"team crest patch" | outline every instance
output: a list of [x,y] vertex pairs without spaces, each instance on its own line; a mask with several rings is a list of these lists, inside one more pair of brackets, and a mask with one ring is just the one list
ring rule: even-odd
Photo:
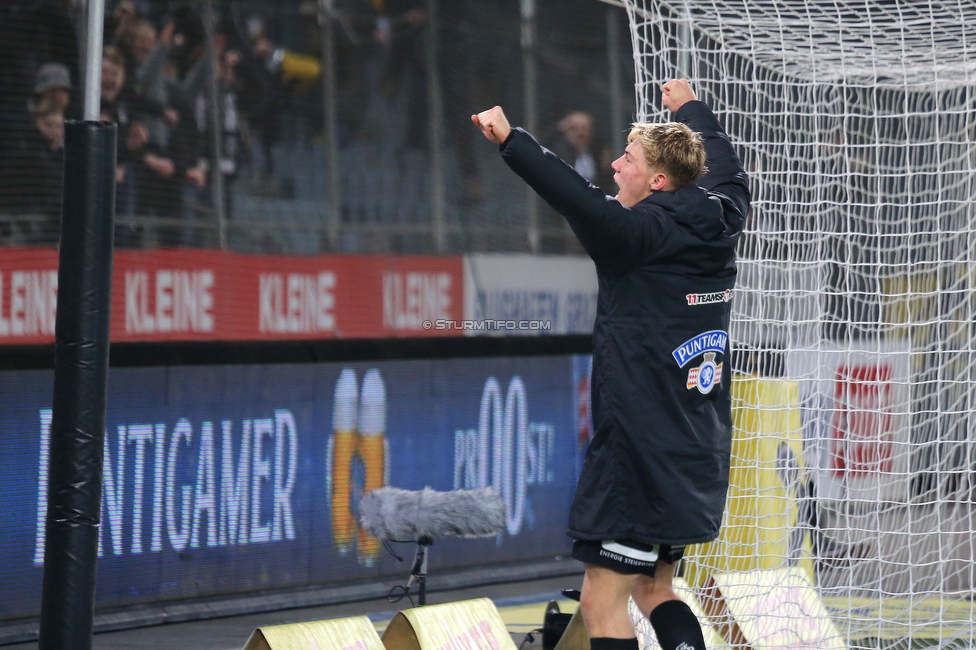
[[703,394],[708,394],[716,385],[721,383],[723,363],[715,363],[716,352],[708,352],[703,355],[704,359],[701,365],[690,369],[687,380],[686,386],[688,390],[696,388]]

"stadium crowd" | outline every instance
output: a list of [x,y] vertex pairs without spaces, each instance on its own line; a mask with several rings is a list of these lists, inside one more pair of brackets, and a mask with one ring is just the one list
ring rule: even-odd
[[[108,1],[101,69],[101,118],[118,123],[117,216],[116,244],[125,248],[157,245],[214,246],[213,210],[216,173],[221,174],[225,211],[231,215],[232,185],[244,168],[249,171],[252,191],[269,193],[288,192],[287,183],[274,175],[272,149],[291,113],[300,113],[322,132],[320,43],[312,33],[303,39],[304,48],[287,49],[274,42],[269,25],[275,18],[257,12],[245,15],[230,5],[217,3],[216,27],[210,40],[199,5],[146,0]],[[52,245],[57,243],[60,214],[64,119],[80,119],[83,100],[80,13],[69,0],[42,0],[10,3],[0,13],[0,237],[7,243]],[[424,11],[415,0],[357,0],[347,13],[357,19],[342,23],[354,40],[374,41],[373,54],[358,73],[360,85],[379,87],[400,76],[416,48],[409,46],[425,19]],[[220,159],[214,161],[214,126],[218,128]],[[356,124],[342,126],[370,129],[368,114]],[[216,88],[212,87],[213,61],[217,67]]]
[[[433,121],[442,125],[443,221],[452,229],[446,250],[525,250],[526,206],[502,200],[498,188],[513,181],[474,142],[468,118],[473,107],[504,102],[517,111],[523,104],[521,25],[517,2],[500,7],[496,0],[463,0],[439,4],[433,17],[426,0],[336,0],[331,19],[334,97],[324,97],[323,32],[319,3],[314,0],[211,0],[106,0],[101,91],[101,117],[119,124],[115,243],[120,247],[219,246],[252,252],[431,252],[433,246]],[[0,245],[56,245],[60,231],[63,120],[82,119],[85,5],[81,0],[11,0],[0,4]],[[584,1],[541,0],[540,19],[538,120],[540,140],[609,194],[615,192],[609,163],[621,139],[593,127],[606,124],[608,100],[605,6]],[[541,252],[564,252],[575,240],[556,213],[540,205]],[[441,92],[439,111],[431,108],[431,69],[435,65]],[[334,109],[336,138],[327,137],[325,114]],[[208,30],[208,5],[214,7],[213,28]],[[339,202],[329,203],[336,186]]]

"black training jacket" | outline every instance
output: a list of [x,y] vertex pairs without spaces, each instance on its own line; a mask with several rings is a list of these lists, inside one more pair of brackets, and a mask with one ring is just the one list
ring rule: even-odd
[[730,300],[736,277],[734,248],[751,201],[746,175],[722,127],[706,104],[696,101],[684,104],[675,116],[704,137],[709,172],[697,183],[672,192],[656,192],[630,209],[590,184],[520,128],[514,130],[500,148],[505,162],[567,220],[596,266],[599,288],[593,343],[592,406],[594,429],[570,512],[569,535],[581,540],[609,540],[678,545],[708,541],[717,537],[726,500],[730,465],[731,431],[729,345]]

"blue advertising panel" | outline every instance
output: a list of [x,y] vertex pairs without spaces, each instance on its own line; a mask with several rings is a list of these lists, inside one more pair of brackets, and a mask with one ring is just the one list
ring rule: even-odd
[[[359,529],[355,507],[362,492],[385,484],[416,491],[428,486],[438,491],[494,486],[506,504],[505,531],[491,539],[436,540],[430,554],[430,570],[567,554],[566,520],[575,485],[579,450],[578,403],[572,356],[364,363],[115,369],[110,372],[97,603],[100,608],[173,599],[212,596],[369,577],[405,576],[410,570]],[[39,610],[53,373],[46,371],[0,372],[0,436],[4,451],[0,485],[0,619],[34,616]]]

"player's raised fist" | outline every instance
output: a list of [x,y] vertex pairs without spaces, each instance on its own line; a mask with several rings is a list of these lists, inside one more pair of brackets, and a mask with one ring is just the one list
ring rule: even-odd
[[501,107],[496,105],[495,107],[471,116],[472,122],[480,129],[487,139],[495,143],[500,144],[506,140],[511,131],[511,127]]
[[686,102],[695,100],[696,96],[689,83],[685,78],[678,80],[672,80],[664,84],[662,88],[662,99],[664,108],[676,113]]

